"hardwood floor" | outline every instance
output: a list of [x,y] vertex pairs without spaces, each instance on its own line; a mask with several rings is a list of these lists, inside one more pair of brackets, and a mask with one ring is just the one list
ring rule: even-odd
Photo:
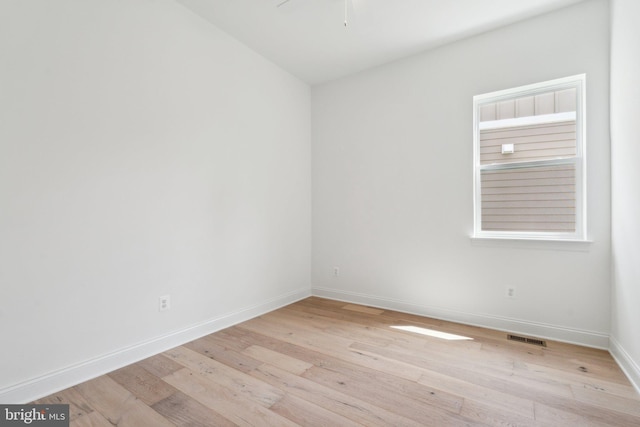
[[[34,403],[70,403],[71,426],[296,426],[459,426],[466,425],[521,426],[640,426],[640,398],[609,354],[605,351],[549,341],[547,348],[507,340],[505,333],[406,314],[312,297],[184,345],[40,400]],[[452,334],[441,337],[429,336],[434,331]]]

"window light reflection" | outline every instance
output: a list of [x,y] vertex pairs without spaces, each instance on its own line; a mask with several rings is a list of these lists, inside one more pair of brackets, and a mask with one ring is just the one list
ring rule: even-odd
[[421,327],[413,326],[391,326],[391,328],[419,334],[442,339],[447,340],[473,340],[473,338],[443,332]]

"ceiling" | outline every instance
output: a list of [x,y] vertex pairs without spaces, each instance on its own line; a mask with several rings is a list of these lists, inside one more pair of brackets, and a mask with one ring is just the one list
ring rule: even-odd
[[289,0],[278,7],[285,0],[176,0],[182,4],[265,57],[309,84],[318,84],[389,62],[460,39],[573,4],[583,0],[347,0],[347,24],[345,28],[345,0]]

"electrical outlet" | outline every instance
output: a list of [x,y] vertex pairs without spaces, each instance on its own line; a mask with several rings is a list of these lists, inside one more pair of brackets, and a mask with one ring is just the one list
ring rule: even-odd
[[334,276],[337,276],[335,277],[339,276],[339,267],[335,266],[337,267],[334,267]]
[[506,290],[506,296],[509,298],[515,298],[516,294],[516,289],[513,287],[508,287]]
[[170,309],[170,296],[168,295],[163,296],[159,297],[159,311],[165,311]]

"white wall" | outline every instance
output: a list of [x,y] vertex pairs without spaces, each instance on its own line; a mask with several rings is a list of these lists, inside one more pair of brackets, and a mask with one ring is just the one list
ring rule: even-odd
[[[312,213],[313,217],[312,280],[314,294],[394,308],[440,317],[607,348],[610,323],[610,154],[608,127],[609,14],[608,2],[595,0],[545,15],[312,89]],[[472,101],[473,95],[581,73],[587,73],[588,215],[591,244],[482,242],[470,240],[473,225],[472,186]],[[516,299],[505,298],[506,286],[516,286]],[[333,274],[337,265],[339,276]]]
[[640,335],[638,328],[640,320],[640,170],[638,163],[640,156],[640,40],[640,29],[636,20],[640,13],[640,3],[636,0],[613,0],[612,5],[611,100],[612,187],[612,264],[613,270],[611,351],[640,391]]
[[[84,378],[189,337],[309,294],[310,268],[310,88],[171,0],[104,1],[100,0],[3,0],[0,4],[0,331],[0,402],[25,401]],[[159,313],[158,296],[171,294],[172,309]]]

